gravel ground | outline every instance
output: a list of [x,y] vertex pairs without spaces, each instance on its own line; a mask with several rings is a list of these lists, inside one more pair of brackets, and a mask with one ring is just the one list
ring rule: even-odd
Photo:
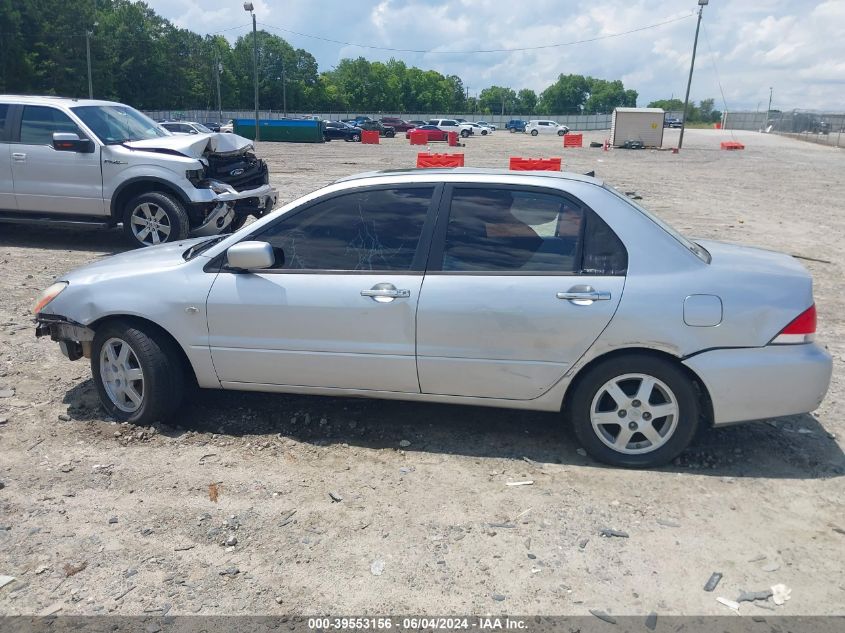
[[[643,203],[689,235],[760,245],[800,255],[815,276],[821,340],[834,355],[834,379],[827,397],[817,413],[705,432],[672,467],[637,472],[604,468],[589,460],[560,425],[558,415],[396,402],[209,392],[183,411],[177,425],[142,428],[116,424],[99,409],[87,362],[66,362],[53,342],[35,339],[29,310],[37,293],[64,271],[127,247],[118,231],[73,231],[0,225],[0,483],[0,572],[18,579],[0,589],[0,614],[193,614],[270,614],[487,613],[587,615],[592,608],[615,614],[731,614],[715,599],[785,583],[793,593],[776,614],[842,614],[845,610],[845,509],[842,405],[845,400],[845,258],[842,253],[845,151],[779,137],[737,132],[746,151],[719,151],[729,133],[690,129],[682,153],[562,148],[559,139],[506,134],[469,139],[464,150],[467,166],[506,167],[508,156],[563,156],[567,170],[593,171],[623,191],[637,191]],[[259,144],[284,202],[355,171],[412,166],[417,149],[398,137],[373,147],[336,141],[326,145]],[[742,614],[768,615],[769,603],[741,603]],[[702,590],[714,570],[725,575],[715,592]],[[626,532],[629,537],[601,537],[603,527]],[[675,130],[667,132],[666,146],[676,144]],[[509,487],[516,480],[533,480],[533,485]]]

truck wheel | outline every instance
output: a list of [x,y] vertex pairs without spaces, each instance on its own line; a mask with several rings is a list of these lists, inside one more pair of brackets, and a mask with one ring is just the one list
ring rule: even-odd
[[129,201],[124,211],[123,220],[123,227],[126,234],[135,245],[145,247],[185,239],[188,235],[190,226],[187,214],[182,204],[172,195],[160,192],[148,192],[137,196]]
[[611,358],[599,363],[578,378],[564,412],[582,446],[595,459],[611,465],[639,468],[660,466],[672,460],[685,449],[695,435],[699,422],[701,408],[693,382],[675,363],[648,355],[632,354],[628,356]]
[[510,133],[515,133],[516,131],[516,129],[512,127],[508,129]]
[[467,130],[463,130],[460,132],[460,136],[464,138],[467,138],[470,134],[471,133]]
[[97,329],[94,339],[91,360],[92,373],[101,403],[108,413],[117,420],[143,425],[166,420],[178,409],[183,396],[185,380],[182,363],[172,342],[153,330],[126,321],[115,321]]

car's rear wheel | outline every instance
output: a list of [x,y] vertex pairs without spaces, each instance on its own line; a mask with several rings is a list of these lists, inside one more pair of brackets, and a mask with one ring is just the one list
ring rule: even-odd
[[598,460],[612,465],[644,468],[662,465],[672,460],[686,448],[696,433],[700,414],[700,405],[694,383],[684,371],[671,361],[645,354],[634,354],[601,361],[578,378],[565,412],[578,439],[589,454]]
[[537,136],[539,134],[538,130],[532,130],[531,133],[532,136]]
[[180,404],[183,396],[184,377],[183,366],[172,343],[153,330],[122,321],[114,321],[97,330],[94,338],[91,359],[92,373],[101,403],[110,415],[119,420],[144,425],[169,418]]
[[515,133],[516,131],[516,129],[512,127],[513,128],[509,128],[509,132],[511,133]]
[[123,226],[125,234],[136,246],[150,246],[185,239],[188,235],[190,227],[188,216],[182,204],[172,195],[161,192],[147,192],[133,198],[125,207],[123,218]]

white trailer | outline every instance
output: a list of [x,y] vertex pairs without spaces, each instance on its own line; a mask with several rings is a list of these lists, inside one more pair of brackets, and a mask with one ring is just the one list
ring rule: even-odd
[[610,140],[613,147],[620,147],[627,141],[641,141],[645,147],[658,148],[662,146],[665,111],[660,108],[641,108],[619,107],[614,110],[612,115]]

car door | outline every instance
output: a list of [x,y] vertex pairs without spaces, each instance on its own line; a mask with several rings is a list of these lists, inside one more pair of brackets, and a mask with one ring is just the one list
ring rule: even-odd
[[274,222],[244,239],[270,242],[276,254],[275,268],[244,273],[221,269],[208,297],[207,310],[211,352],[214,366],[224,387],[258,384],[419,393],[415,356],[416,311],[433,221],[432,211],[441,187],[416,184],[412,186],[363,187],[332,195],[287,213]]
[[52,144],[53,134],[57,132],[77,133],[82,139],[87,136],[67,114],[54,107],[27,105],[22,110],[20,125],[11,148],[12,175],[17,208],[22,211],[85,215],[105,215],[99,145],[95,144],[93,152],[57,151]]
[[12,176],[11,157],[11,147],[8,136],[9,131],[7,122],[9,121],[10,105],[0,103],[0,210],[15,210],[16,206]]
[[417,364],[422,393],[522,400],[537,398],[559,381],[568,369],[590,348],[611,319],[622,296],[628,257],[620,240],[596,213],[559,191],[535,188],[461,184],[447,187],[432,246],[432,252],[420,296],[417,320]]

